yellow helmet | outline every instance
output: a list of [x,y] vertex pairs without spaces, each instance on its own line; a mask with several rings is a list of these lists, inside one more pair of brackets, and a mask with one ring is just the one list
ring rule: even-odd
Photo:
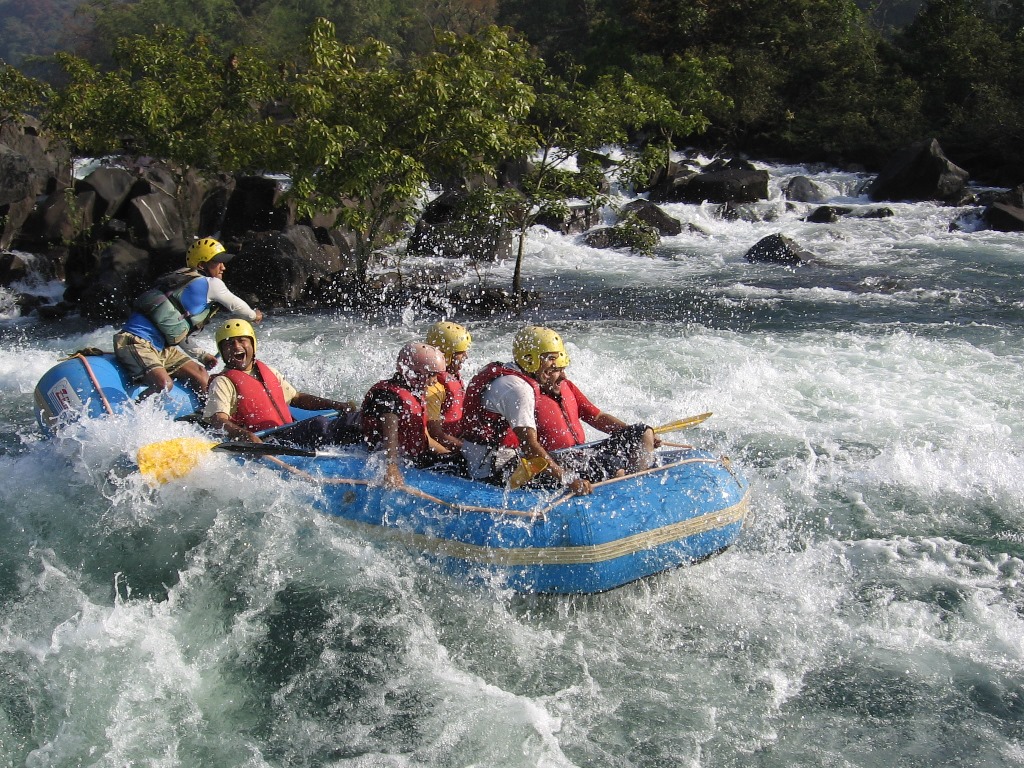
[[226,262],[233,258],[233,254],[227,253],[226,249],[218,240],[211,238],[202,238],[193,243],[188,249],[186,255],[186,263],[189,268],[195,269],[201,265],[209,262],[220,263]]
[[512,347],[513,357],[517,365],[528,373],[536,373],[540,367],[541,356],[550,353],[559,353],[555,366],[563,368],[568,366],[570,361],[562,339],[558,333],[551,329],[539,326],[527,326],[518,332],[514,338]]
[[449,321],[442,321],[434,324],[427,332],[425,340],[426,344],[436,347],[443,353],[447,364],[451,364],[454,355],[468,351],[472,343],[471,335],[465,327]]
[[255,331],[252,326],[248,321],[241,319],[229,319],[222,324],[215,334],[215,340],[219,351],[221,342],[230,338],[247,336],[252,338],[254,354],[256,349],[257,344]]

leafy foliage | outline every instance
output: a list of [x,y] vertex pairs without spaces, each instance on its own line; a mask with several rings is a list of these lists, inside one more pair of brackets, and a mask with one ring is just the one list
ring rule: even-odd
[[[427,187],[475,189],[467,209],[487,212],[488,227],[503,225],[519,234],[513,290],[521,294],[524,239],[538,217],[564,212],[567,199],[603,202],[602,169],[579,159],[608,145],[645,144],[622,164],[621,179],[641,178],[667,163],[672,151],[689,143],[815,160],[879,162],[911,141],[932,135],[996,168],[1024,174],[1024,153],[1017,138],[1024,120],[1024,0],[925,0],[913,23],[898,33],[870,26],[870,12],[906,12],[911,0],[874,5],[862,0],[390,0],[88,0],[92,34],[82,36],[83,53],[60,52],[61,84],[54,89],[5,65],[0,70],[0,119],[42,107],[48,125],[81,153],[133,152],[212,170],[241,171],[268,169],[291,175],[295,200],[302,213],[335,211],[336,220],[356,233],[360,276],[365,276],[372,254],[403,234]],[[495,185],[507,165],[523,167],[515,190]],[[0,23],[12,18],[10,0],[0,0]],[[513,22],[524,35],[488,23],[496,18]],[[41,0],[58,11],[75,0]]]
[[651,225],[644,222],[633,212],[628,212],[612,228],[616,246],[629,248],[632,252],[651,257],[660,241],[660,235],[657,229]]
[[319,20],[312,31],[304,60],[288,96],[293,112],[279,165],[293,177],[293,191],[302,211],[337,209],[339,219],[356,233],[360,275],[365,275],[370,253],[395,234],[394,224],[410,220],[428,182],[473,174],[494,174],[497,165],[511,154],[526,151],[530,145],[521,125],[532,103],[532,93],[520,74],[531,66],[526,48],[492,26],[476,37],[444,35],[442,49],[405,66],[397,66],[392,49],[375,41],[356,47],[340,44],[329,21]]
[[279,126],[261,114],[261,108],[274,100],[274,89],[282,84],[271,77],[272,69],[254,52],[242,52],[225,61],[213,51],[206,36],[190,39],[179,29],[161,29],[155,36],[122,38],[114,52],[118,67],[105,72],[84,60],[64,52],[56,56],[68,80],[49,105],[47,122],[56,133],[65,137],[77,152],[96,154],[123,152],[152,155],[188,166],[242,171],[260,164],[279,136]]
[[0,124],[18,118],[21,114],[35,112],[48,101],[52,93],[51,89],[43,83],[25,76],[17,69],[0,60]]

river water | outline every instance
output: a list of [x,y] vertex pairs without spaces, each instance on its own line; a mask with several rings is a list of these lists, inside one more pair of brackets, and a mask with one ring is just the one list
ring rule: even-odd
[[[585,248],[576,237],[531,231],[525,273],[545,302],[523,318],[463,319],[475,338],[468,369],[508,356],[511,334],[525,321],[549,323],[567,338],[572,376],[595,402],[624,419],[661,423],[710,410],[715,415],[700,428],[675,436],[728,455],[751,482],[753,518],[736,546],[716,558],[594,597],[525,597],[451,578],[416,554],[360,538],[311,508],[308,492],[257,463],[241,467],[218,453],[181,482],[151,489],[134,473],[131,458],[141,444],[194,432],[144,405],[125,417],[79,424],[46,441],[33,421],[34,382],[65,353],[87,345],[109,348],[112,331],[71,318],[54,325],[19,316],[8,293],[0,294],[0,754],[0,766],[337,767],[478,766],[659,768],[669,766],[997,766],[1024,765],[1024,288],[1022,236],[976,230],[970,209],[891,203],[891,218],[806,224],[807,204],[787,208],[780,191],[791,176],[808,173],[836,203],[871,211],[856,174],[772,165],[773,198],[726,222],[709,206],[667,205],[668,212],[705,230],[664,239],[654,258]],[[260,330],[259,353],[305,391],[355,398],[390,371],[399,344],[420,337],[437,315],[400,307],[379,317],[271,315]],[[814,264],[794,268],[746,263],[743,255],[761,236],[781,231],[818,256]],[[511,283],[511,265],[499,264],[481,273],[488,281]]]

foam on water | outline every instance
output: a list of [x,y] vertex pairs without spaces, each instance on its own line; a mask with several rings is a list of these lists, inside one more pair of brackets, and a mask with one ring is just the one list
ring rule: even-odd
[[[899,204],[890,220],[844,219],[826,226],[803,222],[811,206],[788,207],[778,198],[787,176],[808,174],[842,204],[866,211],[857,174],[771,168],[774,201],[745,209],[739,222],[718,219],[713,206],[666,206],[669,212],[710,232],[666,238],[654,259],[586,248],[576,239],[537,229],[531,234],[524,274],[546,301],[522,318],[465,319],[474,339],[468,370],[508,357],[511,335],[525,321],[552,323],[568,342],[572,376],[597,404],[627,420],[659,424],[708,410],[715,415],[700,428],[668,436],[725,452],[752,483],[753,516],[736,548],[710,561],[598,596],[579,598],[518,597],[499,584],[469,587],[414,553],[364,540],[336,520],[313,511],[312,492],[261,465],[212,452],[185,480],[152,488],[134,471],[133,454],[147,442],[198,433],[193,426],[168,421],[151,402],[116,418],[70,425],[54,440],[42,440],[32,417],[34,382],[64,353],[86,346],[110,347],[111,327],[95,328],[73,318],[57,327],[19,316],[0,321],[0,413],[8,432],[0,448],[0,766],[396,766],[1019,765],[1024,761],[1024,520],[1023,291],[1018,284],[1019,243],[1007,234],[949,232],[948,223],[968,210]],[[390,374],[400,344],[421,337],[437,314],[399,307],[385,317],[271,315],[259,330],[260,353],[302,390],[357,401],[373,382]],[[748,264],[742,256],[761,236],[783,231],[820,256],[821,264],[795,269]],[[491,280],[510,281],[510,263],[485,268]]]

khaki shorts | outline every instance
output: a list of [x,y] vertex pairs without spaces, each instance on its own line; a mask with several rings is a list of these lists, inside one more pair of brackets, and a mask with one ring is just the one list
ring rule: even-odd
[[132,380],[137,380],[156,368],[164,368],[170,376],[195,359],[183,352],[178,346],[169,346],[158,352],[152,343],[133,334],[121,331],[114,335],[114,353],[117,360],[125,369]]

